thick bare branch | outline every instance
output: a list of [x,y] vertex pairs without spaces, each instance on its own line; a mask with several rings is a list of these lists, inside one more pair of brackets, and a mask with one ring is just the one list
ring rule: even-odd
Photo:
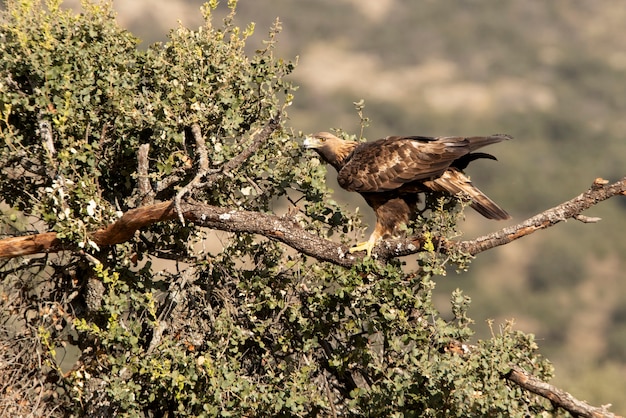
[[[125,213],[119,220],[105,228],[96,231],[91,238],[99,247],[117,244],[130,240],[137,230],[158,222],[172,219],[172,202],[164,202],[131,210]],[[72,248],[61,241],[55,232],[46,233],[15,237],[0,240],[0,258],[9,258],[39,253],[50,253]]]
[[[441,247],[443,252],[454,247],[470,255],[476,255],[482,252],[511,242],[540,230],[548,228],[568,219],[576,219],[586,223],[598,222],[600,218],[589,218],[580,214],[586,210],[609,198],[619,195],[626,195],[626,177],[610,185],[606,180],[600,178],[596,179],[588,190],[576,197],[532,217],[516,225],[504,228],[498,231],[470,240],[456,242],[452,241],[438,240],[435,245]],[[422,237],[411,237],[403,239],[385,241],[380,243],[373,253],[384,259],[413,254],[419,252],[423,243]]]
[[578,217],[582,212],[613,196],[626,194],[626,176],[620,180],[610,185],[605,179],[597,178],[587,191],[572,199],[539,214],[517,225],[503,229],[497,232],[480,237],[470,241],[463,241],[458,244],[463,251],[473,255],[498,246],[506,244],[540,230],[545,229],[565,220]]
[[595,407],[577,399],[570,394],[548,383],[542,381],[519,366],[512,365],[510,371],[505,376],[506,379],[518,385],[524,389],[550,400],[552,404],[565,410],[575,416],[589,418],[594,418],[607,417],[616,418],[617,416],[609,411],[604,407]]
[[52,252],[56,252],[66,249],[62,241],[57,236],[56,232],[49,232],[45,233],[7,238],[0,240],[0,258],[10,258],[27,255]]
[[238,232],[258,234],[282,242],[304,254],[315,258],[321,261],[327,261],[345,267],[351,267],[358,259],[347,252],[349,248],[320,237],[304,229],[295,218],[287,216],[278,216],[256,212],[236,210],[230,210],[196,202],[183,205],[185,217],[204,227],[232,232]]
[[[358,258],[348,254],[348,248],[322,238],[304,229],[294,218],[250,211],[232,210],[196,202],[183,202],[181,208],[184,218],[200,226],[226,231],[257,234],[282,242],[307,255],[345,267],[351,266]],[[137,230],[148,227],[154,223],[173,220],[177,217],[173,200],[131,210],[125,213],[119,220],[105,228],[97,230],[90,239],[100,247],[117,244],[130,240]],[[67,249],[57,237],[55,232],[39,234],[0,240],[0,258],[8,258],[44,252],[55,252]]]

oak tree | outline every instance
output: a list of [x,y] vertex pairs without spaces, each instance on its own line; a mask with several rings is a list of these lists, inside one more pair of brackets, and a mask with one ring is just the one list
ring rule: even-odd
[[[454,416],[567,414],[586,416],[612,416],[605,407],[594,407],[547,383],[553,371],[549,362],[538,354],[533,335],[515,331],[510,323],[494,328],[490,340],[473,341],[468,297],[459,289],[450,295],[451,318],[441,314],[431,300],[437,278],[451,269],[467,269],[472,256],[572,217],[588,222],[581,212],[603,200],[626,192],[626,179],[610,185],[598,178],[586,193],[519,224],[471,241],[459,241],[455,226],[463,207],[453,199],[426,198],[423,216],[407,230],[407,238],[381,242],[365,260],[347,251],[360,229],[359,218],[334,202],[325,182],[326,168],[302,149],[288,124],[287,111],[296,89],[287,78],[296,64],[275,55],[274,47],[281,22],[271,27],[263,48],[250,54],[245,46],[255,26],[239,27],[234,23],[235,2],[221,24],[214,23],[215,0],[202,7],[205,24],[195,31],[181,26],[171,31],[167,42],[138,51],[136,37],[117,26],[110,4],[85,2],[80,16],[62,9],[58,0],[8,0],[0,28],[0,248],[2,413],[8,414],[118,416]],[[416,266],[409,268],[400,257],[409,256]]]

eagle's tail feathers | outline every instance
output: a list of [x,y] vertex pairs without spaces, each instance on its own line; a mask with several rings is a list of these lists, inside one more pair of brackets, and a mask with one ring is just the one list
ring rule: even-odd
[[511,216],[494,202],[485,195],[481,193],[480,195],[476,195],[472,200],[471,207],[486,218],[494,220],[507,220],[511,218]]
[[467,198],[471,201],[470,206],[486,218],[496,220],[506,220],[511,218],[511,216],[471,183],[470,179],[459,170],[449,169],[440,177],[424,183],[425,186],[434,191],[445,192],[455,195],[460,195]]

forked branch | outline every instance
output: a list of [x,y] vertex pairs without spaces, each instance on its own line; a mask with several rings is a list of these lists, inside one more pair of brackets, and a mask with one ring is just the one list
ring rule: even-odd
[[608,181],[601,178],[595,179],[592,185],[587,191],[572,199],[539,214],[517,225],[503,229],[494,233],[486,235],[470,241],[465,241],[458,244],[464,252],[474,255],[497,246],[504,245],[542,229],[545,229],[568,219],[575,219],[585,223],[593,223],[601,220],[597,218],[586,217],[580,213],[611,197],[619,195],[626,195],[626,176],[620,180],[610,185]]
[[[601,219],[581,215],[584,211],[613,196],[626,195],[626,176],[620,180],[611,184],[606,180],[599,178],[595,179],[590,188],[574,198],[538,214],[516,225],[504,228],[498,231],[471,240],[461,241],[445,241],[441,239],[436,244],[445,251],[455,248],[469,255],[476,255],[482,252],[508,243],[531,234],[540,230],[548,228],[568,219],[575,219],[585,223],[595,223]],[[413,254],[419,252],[424,242],[423,237],[418,236],[404,239],[386,241],[381,243],[373,253],[384,259]]]
[[280,114],[276,118],[272,119],[264,127],[253,134],[253,142],[248,146],[238,155],[230,160],[219,169],[209,169],[209,160],[205,141],[198,124],[192,125],[191,130],[199,157],[199,170],[189,184],[182,188],[177,194],[174,200],[174,204],[181,223],[185,222],[181,205],[182,199],[185,195],[199,189],[208,189],[220,178],[226,175],[242,164],[262,146],[268,140],[271,135],[280,125],[279,120]]

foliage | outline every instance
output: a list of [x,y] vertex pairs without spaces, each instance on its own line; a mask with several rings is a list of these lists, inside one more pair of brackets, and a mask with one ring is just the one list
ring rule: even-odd
[[[450,261],[466,263],[462,254],[444,256],[434,244],[419,256],[417,270],[409,271],[399,260],[383,264],[368,258],[351,269],[316,263],[272,241],[244,234],[215,234],[192,225],[160,224],[113,248],[96,248],[86,232],[116,220],[120,213],[138,205],[137,150],[141,144],[150,143],[149,178],[158,199],[169,199],[193,177],[196,150],[185,130],[197,122],[205,138],[212,168],[217,170],[247,147],[254,132],[289,107],[294,89],[285,78],[295,65],[274,56],[273,47],[280,23],[271,28],[266,48],[248,56],[243,48],[254,27],[240,28],[234,25],[235,2],[229,2],[230,13],[219,28],[211,23],[216,1],[203,6],[206,24],[195,32],[182,27],[170,32],[169,41],[139,53],[134,37],[116,25],[109,4],[84,3],[84,14],[77,15],[61,10],[57,1],[50,0],[44,5],[36,1],[10,1],[0,29],[0,139],[0,195],[9,215],[1,217],[7,232],[16,233],[18,217],[29,230],[51,230],[84,250],[2,264],[4,360],[18,355],[24,346],[10,341],[30,341],[45,360],[45,369],[38,369],[36,355],[14,372],[23,377],[36,374],[36,383],[29,386],[28,379],[12,380],[4,385],[23,397],[6,411],[57,415],[296,416],[335,415],[411,416],[528,415],[550,411],[552,406],[502,379],[514,362],[543,379],[551,378],[551,366],[537,354],[533,337],[506,328],[470,347],[469,298],[458,289],[451,296],[452,319],[445,321],[433,304],[434,277],[444,274]],[[275,132],[260,151],[196,198],[221,206],[270,212],[288,201],[312,231],[346,240],[360,222],[330,200],[322,164],[302,152],[285,129]],[[445,201],[435,199],[426,203],[430,215],[412,228],[436,236],[454,237],[457,215]],[[79,359],[61,359],[71,345],[80,351]]]

